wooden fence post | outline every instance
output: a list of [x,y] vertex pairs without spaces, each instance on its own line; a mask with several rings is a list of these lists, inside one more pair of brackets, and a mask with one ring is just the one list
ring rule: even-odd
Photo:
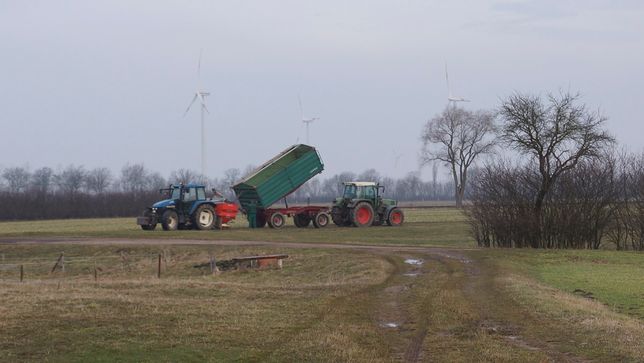
[[98,275],[96,263],[96,260],[94,260],[94,278],[96,283],[98,280]]
[[[58,266],[59,266],[64,257],[64,254],[61,253],[61,254],[57,260],[50,273],[56,272],[55,271]],[[64,267],[63,270],[64,272]]]
[[65,263],[64,250],[61,254],[61,263],[62,271],[64,274],[65,270]]
[[24,269],[23,265],[20,265],[20,280],[21,284],[23,282],[24,274]]
[[158,259],[158,266],[157,277],[160,278],[161,276],[161,259],[162,257],[160,253],[159,252]]

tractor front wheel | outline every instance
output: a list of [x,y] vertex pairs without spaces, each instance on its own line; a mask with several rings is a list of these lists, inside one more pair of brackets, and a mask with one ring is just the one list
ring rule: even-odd
[[353,225],[357,227],[364,227],[371,226],[373,222],[374,218],[374,212],[373,207],[368,202],[362,202],[357,204],[354,208],[351,213],[351,217]]
[[215,215],[213,207],[209,205],[205,204],[200,206],[199,206],[192,216],[192,224],[196,226],[197,229],[202,230],[207,230],[212,229],[215,222]]
[[404,221],[404,214],[402,210],[398,208],[393,208],[390,212],[388,217],[387,220],[387,224],[390,226],[401,226]]
[[268,220],[269,227],[278,229],[279,228],[280,228],[285,224],[286,218],[282,213],[276,212],[270,216],[269,222]]
[[168,231],[172,231],[177,229],[179,224],[179,221],[177,213],[173,210],[167,210],[163,213],[162,218],[162,226],[164,230]]

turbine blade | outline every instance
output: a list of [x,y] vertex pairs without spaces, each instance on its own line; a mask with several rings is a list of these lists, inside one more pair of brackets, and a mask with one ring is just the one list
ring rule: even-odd
[[445,73],[446,81],[448,92],[448,98],[454,98],[452,97],[451,88],[449,82],[448,74],[447,63],[445,63]]
[[202,47],[200,50],[198,62],[198,78],[200,78],[201,61],[202,57],[203,49]]
[[198,96],[198,92],[197,94],[196,92],[192,100],[184,113],[183,117],[185,117],[196,100]]
[[298,95],[298,100],[300,115],[300,119],[303,120],[304,120],[303,108],[301,98],[299,94]]
[[200,102],[202,106],[206,111],[209,115],[210,113],[206,105],[204,95],[200,92],[197,93],[197,94],[200,100]]

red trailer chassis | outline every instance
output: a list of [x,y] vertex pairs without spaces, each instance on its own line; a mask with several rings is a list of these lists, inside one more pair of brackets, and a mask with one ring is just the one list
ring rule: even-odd
[[330,220],[329,211],[330,208],[325,206],[298,206],[288,207],[282,208],[268,208],[262,211],[258,211],[258,220],[257,227],[262,227],[267,224],[272,228],[281,228],[286,222],[286,217],[292,217],[296,226],[300,228],[308,227],[312,222],[315,228],[322,228],[327,226]]

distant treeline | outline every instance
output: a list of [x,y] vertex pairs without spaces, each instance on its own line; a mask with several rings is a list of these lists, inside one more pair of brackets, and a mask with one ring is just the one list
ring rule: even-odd
[[[226,170],[223,176],[216,178],[209,178],[187,169],[181,169],[174,171],[166,178],[155,172],[149,170],[142,164],[129,164],[124,166],[116,177],[108,168],[87,169],[82,166],[71,165],[56,171],[48,166],[31,171],[22,167],[11,167],[0,170],[0,220],[18,220],[76,218],[127,217],[135,216],[152,203],[162,198],[158,191],[172,183],[198,183],[214,189],[223,194],[230,200],[236,200],[230,187],[240,178],[254,169],[251,165],[243,171],[235,168]],[[345,172],[326,178],[321,175],[311,180],[286,199],[291,203],[320,202],[328,203],[343,192],[341,182],[354,180],[371,181],[378,181],[386,187],[385,193],[387,197],[405,201],[453,200],[454,188],[452,183],[437,181],[437,171],[434,167],[432,181],[423,181],[417,173],[408,173],[405,177],[398,179],[383,176],[373,169],[368,169],[361,173]]]

